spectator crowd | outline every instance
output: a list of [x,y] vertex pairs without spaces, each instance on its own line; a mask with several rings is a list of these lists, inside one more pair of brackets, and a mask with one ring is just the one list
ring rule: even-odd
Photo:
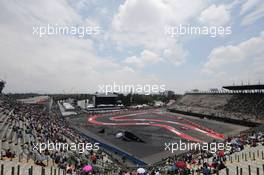
[[[92,150],[81,153],[77,150],[76,151],[54,150],[46,150],[42,152],[33,148],[38,143],[44,143],[49,142],[58,143],[89,143],[93,141],[80,135],[77,131],[70,127],[68,123],[59,113],[58,107],[55,105],[48,111],[41,105],[31,105],[18,102],[7,96],[0,96],[0,121],[1,133],[1,157],[14,158],[21,154],[33,159],[36,165],[47,166],[47,161],[51,160],[60,168],[66,170],[67,174],[104,174],[105,169],[107,166],[115,170],[116,174],[123,175],[148,175],[171,174],[190,174],[194,171],[199,172],[204,175],[208,175],[224,169],[226,165],[227,156],[243,150],[246,145],[253,147],[260,145],[264,145],[264,134],[263,130],[249,135],[241,135],[237,137],[227,138],[224,142],[228,142],[232,145],[230,150],[220,150],[215,153],[209,151],[199,151],[189,152],[176,157],[170,157],[164,160],[159,164],[146,167],[138,167],[133,169],[129,168],[121,168],[118,164],[113,162],[108,153],[101,150],[97,151]],[[12,142],[15,141],[17,146],[12,146],[15,144],[7,144],[7,142]],[[8,134],[7,130],[11,130],[13,134]],[[7,129],[5,130],[5,125]]]
[[[161,163],[157,165],[145,168],[145,172],[141,175],[159,175],[163,174],[184,175],[192,174],[194,172],[199,173],[203,175],[208,175],[215,174],[225,168],[226,166],[227,157],[233,154],[243,151],[246,146],[253,147],[260,146],[264,146],[264,134],[263,129],[262,131],[254,132],[250,134],[246,135],[241,135],[237,137],[233,137],[227,138],[224,142],[230,143],[232,149],[224,150],[219,150],[215,153],[212,153],[210,150],[206,151],[202,150],[193,152],[189,152],[185,153],[180,156],[167,158]],[[120,172],[120,175],[139,175],[135,168],[134,170],[124,170]]]
[[[100,149],[97,151],[91,150],[83,152],[78,150],[78,149],[74,151],[61,149],[59,150],[47,150],[41,152],[33,147],[39,143],[45,143],[49,142],[54,143],[81,143],[85,144],[92,143],[92,140],[82,137],[78,132],[71,128],[65,119],[61,117],[56,106],[49,111],[45,110],[46,108],[38,104],[34,105],[25,104],[18,102],[7,96],[0,96],[0,115],[1,113],[0,123],[2,123],[1,133],[1,153],[2,157],[11,158],[18,157],[20,154],[34,160],[36,165],[47,166],[47,161],[50,160],[54,162],[60,169],[66,170],[68,174],[80,174],[85,166],[92,166],[92,170],[88,173],[94,173],[98,170],[99,171],[106,166],[112,166],[112,168],[118,167],[113,164],[108,154]],[[10,144],[14,141],[17,144]],[[10,129],[10,134],[7,133]],[[5,126],[7,126],[5,130]]]

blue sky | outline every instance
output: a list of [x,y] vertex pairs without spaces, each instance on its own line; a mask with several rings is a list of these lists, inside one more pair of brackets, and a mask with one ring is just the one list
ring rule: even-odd
[[[220,88],[224,85],[236,83],[241,85],[241,82],[254,84],[260,81],[264,82],[264,52],[263,48],[264,40],[264,0],[236,0],[232,1],[208,0],[84,0],[23,0],[17,1],[13,0],[7,1],[1,0],[0,5],[0,33],[1,37],[0,46],[0,77],[8,82],[5,92],[37,92],[54,93],[67,92],[71,93],[78,92],[96,92],[99,85],[108,84],[114,81],[120,84],[165,84],[167,89],[171,89],[179,93],[196,88],[203,90],[207,90],[211,88]],[[99,26],[101,31],[99,35],[82,38],[65,35],[48,35],[40,38],[32,34],[32,26],[44,26],[48,24],[54,25],[81,26]],[[185,35],[172,38],[164,33],[164,26],[177,26],[181,24],[193,26],[221,26],[226,27],[231,26],[232,34],[220,36],[214,38],[203,35]]]

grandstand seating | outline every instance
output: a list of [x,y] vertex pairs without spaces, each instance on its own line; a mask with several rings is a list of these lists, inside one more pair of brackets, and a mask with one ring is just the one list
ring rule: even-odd
[[[74,164],[80,168],[79,164],[92,164],[96,170],[96,174],[107,174],[116,175],[120,168],[118,164],[114,164],[110,155],[103,151],[95,152],[98,158],[96,163],[92,162],[91,158],[92,152],[86,151],[83,155],[73,151],[66,152],[60,152],[44,155],[34,151],[32,143],[46,141],[47,138],[54,141],[64,141],[68,143],[77,142],[89,142],[74,131],[68,126],[66,121],[61,119],[57,114],[55,109],[52,109],[52,113],[48,114],[38,106],[26,105],[18,103],[6,98],[0,99],[0,148],[1,152],[0,169],[0,175],[3,167],[3,175],[12,175],[12,170],[16,175],[18,170],[18,164],[20,169],[20,175],[28,174],[32,166],[33,171],[33,175],[51,174],[51,171],[57,175],[65,174],[66,165]],[[263,105],[263,98],[252,95],[248,95],[241,97],[241,94],[225,95],[206,95],[190,95],[182,97],[176,104],[180,106],[186,106],[192,110],[196,107],[200,109],[211,109],[212,111],[223,110],[229,112],[237,111],[245,114],[249,114],[256,111],[240,109],[243,105],[248,108],[255,106],[254,110],[258,110],[258,115],[262,115],[262,110],[259,110],[260,106]],[[248,173],[250,164],[251,175],[257,174],[257,170],[263,172],[264,156],[263,140],[259,142],[257,147],[252,147],[246,146],[244,150],[227,156],[227,160],[225,164],[229,171],[229,175],[236,175],[238,170],[242,169],[244,175]],[[166,162],[157,166],[145,167],[152,170],[157,169],[164,174],[168,174]],[[224,169],[219,172],[220,175],[226,175],[226,169]],[[212,163],[212,158],[203,160]],[[194,170],[201,168],[195,164]],[[56,156],[59,156],[59,161],[56,161]],[[198,174],[195,170],[192,174]]]
[[224,109],[226,111],[243,113],[244,114],[249,114],[254,115],[257,119],[261,119],[261,117],[264,117],[264,107],[263,109],[264,103],[264,94],[261,94],[258,93],[254,94],[236,94],[229,100],[227,104],[225,104]]
[[196,94],[185,94],[184,96],[177,100],[176,104],[172,108],[182,111],[186,111],[196,113],[208,115],[212,115],[222,117],[226,117],[239,119],[243,120],[260,121],[260,122],[264,120],[264,93],[237,93],[231,94],[207,93],[209,94],[204,93],[200,94],[198,93]]
[[198,94],[200,95],[194,94],[185,94],[180,100],[178,104],[181,105],[188,106],[192,107],[191,106],[204,108],[217,109],[222,108],[225,104],[229,103],[228,102],[232,97],[232,95],[218,94]]
[[[69,143],[86,143],[90,141],[82,138],[68,127],[64,120],[63,120],[54,112],[48,114],[37,106],[24,105],[5,98],[3,99],[0,98],[0,142],[1,158],[0,163],[5,169],[0,171],[0,175],[3,171],[4,175],[12,174],[12,166],[16,174],[17,172],[17,165],[20,165],[20,175],[28,174],[29,168],[33,167],[33,174],[36,175],[41,174],[42,171],[45,171],[45,174],[50,174],[51,169],[57,173],[63,174],[63,173],[69,164],[81,167],[83,165],[88,164],[92,164],[97,173],[107,172],[111,173],[119,167],[113,164],[109,155],[101,151],[97,151],[90,152],[86,150],[83,154],[78,153],[78,150],[74,151],[71,150],[66,152],[62,151],[50,151],[42,153],[33,149],[34,143],[45,142],[48,140],[52,142],[60,141]],[[96,163],[91,160],[92,154],[96,154],[97,159]]]
[[[264,164],[264,156],[263,152],[264,150],[262,145],[260,145],[256,147],[247,147],[242,151],[238,153],[228,156],[227,160],[226,165],[229,171],[229,175],[237,174],[237,168],[239,172],[239,175],[241,170],[243,172],[241,173],[248,175],[250,170],[251,174],[252,175],[257,174],[257,169],[259,169],[260,174],[264,172],[263,166]],[[227,174],[225,169],[221,171],[221,174],[225,175]],[[250,165],[250,169],[249,167]]]

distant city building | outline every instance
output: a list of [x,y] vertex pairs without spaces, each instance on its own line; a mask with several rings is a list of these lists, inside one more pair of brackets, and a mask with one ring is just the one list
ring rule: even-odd
[[220,91],[216,88],[212,88],[211,87],[210,92],[216,93]]
[[174,96],[175,94],[175,92],[170,90],[167,90],[163,92],[164,95],[169,98]]
[[91,105],[93,106],[94,105],[89,103],[89,99],[84,99],[86,100],[78,100],[77,102],[77,106],[81,108],[82,109],[87,109],[85,108]]
[[164,102],[160,101],[154,101],[154,107],[160,107],[164,105]]
[[199,91],[199,89],[192,89],[191,92],[198,93]]

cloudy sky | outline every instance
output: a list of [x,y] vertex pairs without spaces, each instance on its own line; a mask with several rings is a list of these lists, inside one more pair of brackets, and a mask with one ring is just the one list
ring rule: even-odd
[[[0,78],[7,81],[5,92],[36,92],[55,93],[94,92],[98,90],[98,86],[115,82],[121,84],[165,84],[167,89],[173,90],[179,93],[195,88],[202,89],[219,88],[223,85],[241,84],[241,82],[254,84],[264,80],[264,0],[258,0],[132,0],[0,0]],[[187,26],[231,26],[232,34],[213,37],[206,35],[184,35],[172,37],[163,32],[166,26],[176,26],[181,24]],[[82,38],[76,36],[59,34],[40,37],[33,34],[33,27],[40,26],[47,26],[48,24],[63,26],[93,26],[101,28],[99,34],[86,36]]]

